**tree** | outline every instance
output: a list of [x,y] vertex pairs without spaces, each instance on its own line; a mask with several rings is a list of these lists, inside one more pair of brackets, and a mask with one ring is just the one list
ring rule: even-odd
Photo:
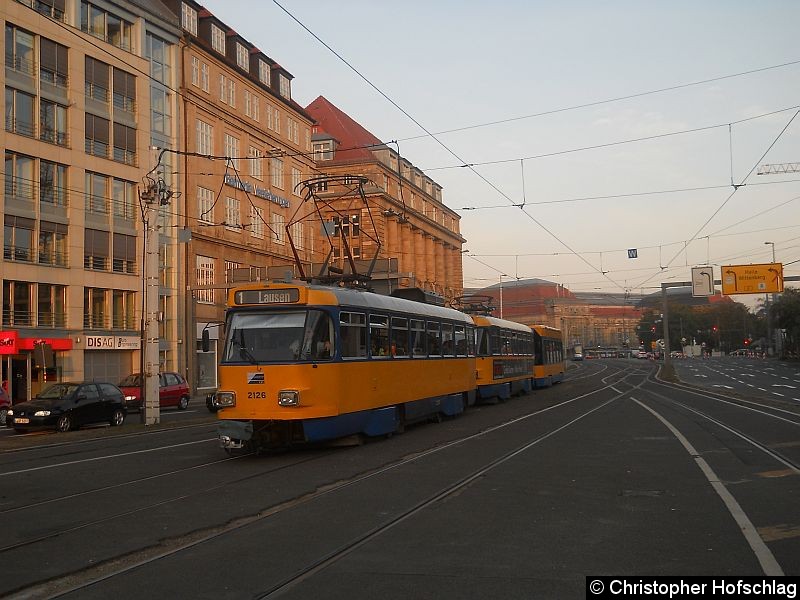
[[775,301],[769,309],[775,329],[785,329],[785,339],[783,347],[782,356],[786,358],[798,358],[800,354],[800,290],[793,288],[787,288]]

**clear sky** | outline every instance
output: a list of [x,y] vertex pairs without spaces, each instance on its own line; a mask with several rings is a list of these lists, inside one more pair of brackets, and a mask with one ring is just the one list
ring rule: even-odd
[[[757,175],[758,165],[800,161],[800,106],[800,46],[797,35],[800,1],[545,2],[536,0],[487,2],[471,1],[280,0],[280,4],[434,136],[435,140],[347,66],[271,0],[207,0],[204,6],[293,74],[293,97],[303,106],[322,94],[385,142],[398,141],[400,153],[444,187],[443,201],[458,212],[468,251],[464,258],[465,287],[479,287],[514,278],[542,277],[579,291],[652,292],[663,282],[689,280],[692,265],[722,265],[772,262],[772,246],[786,276],[800,273],[800,174]],[[638,249],[638,259],[628,259],[628,249]]]

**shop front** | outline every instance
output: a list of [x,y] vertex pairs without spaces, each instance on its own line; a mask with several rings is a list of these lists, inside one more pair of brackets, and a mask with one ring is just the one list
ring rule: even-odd
[[69,338],[35,337],[23,337],[17,330],[2,330],[0,334],[0,361],[2,365],[2,385],[8,392],[14,403],[24,402],[35,396],[47,384],[61,380],[64,353],[73,349],[73,341]]

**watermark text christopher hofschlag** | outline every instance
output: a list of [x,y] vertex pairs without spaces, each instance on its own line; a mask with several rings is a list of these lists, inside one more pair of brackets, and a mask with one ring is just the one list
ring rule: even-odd
[[597,598],[640,597],[644,596],[660,598],[685,598],[707,596],[727,598],[754,597],[772,599],[796,599],[798,590],[798,578],[793,577],[658,577],[586,576],[587,597]]

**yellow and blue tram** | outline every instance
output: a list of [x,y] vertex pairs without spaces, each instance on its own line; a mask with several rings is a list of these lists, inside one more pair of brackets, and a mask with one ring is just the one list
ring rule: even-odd
[[534,351],[535,355],[534,376],[534,386],[538,388],[547,387],[555,383],[560,383],[564,379],[565,367],[562,333],[560,329],[542,325],[534,325],[531,327],[534,337]]
[[476,328],[476,353],[477,397],[479,401],[497,398],[504,401],[517,393],[531,392],[534,373],[534,336],[531,328],[519,323],[508,321],[485,315],[472,315]]
[[444,414],[454,416],[476,401],[475,327],[471,317],[454,309],[348,288],[319,286],[299,283],[248,284],[229,290],[224,341],[219,364],[219,387],[214,401],[218,411],[220,440],[226,449],[286,446],[296,442],[315,442],[359,434],[378,436],[400,431],[406,423]]

